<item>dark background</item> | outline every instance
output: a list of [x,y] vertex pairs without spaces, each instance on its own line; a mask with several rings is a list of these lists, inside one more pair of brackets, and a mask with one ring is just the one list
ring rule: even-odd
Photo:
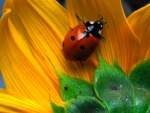
[[[150,0],[122,0],[123,7],[126,15],[127,17],[134,11],[144,6],[149,3],[150,3]],[[5,0],[0,0],[0,17],[2,13],[2,7]],[[0,75],[0,87],[3,88],[5,87],[3,82],[1,74]],[[66,7],[65,0],[56,0],[65,7]]]
[[[140,8],[149,3],[150,3],[150,0],[121,0],[125,11],[126,16],[130,15],[132,12]],[[65,0],[56,0],[65,7],[66,7]]]

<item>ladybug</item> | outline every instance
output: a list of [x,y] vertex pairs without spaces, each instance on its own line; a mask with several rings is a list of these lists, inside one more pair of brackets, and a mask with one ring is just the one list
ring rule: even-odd
[[76,15],[79,20],[82,21],[83,24],[78,25],[73,28],[70,29],[66,35],[63,42],[62,47],[63,45],[62,50],[64,54],[64,56],[67,60],[74,61],[80,61],[82,64],[82,61],[86,60],[94,51],[96,48],[98,44],[99,40],[100,39],[104,38],[105,39],[102,35],[101,37],[101,31],[103,28],[103,26],[108,22],[103,22],[103,16],[100,20],[94,21],[96,22],[90,21],[84,22],[84,21],[80,19],[78,15]]

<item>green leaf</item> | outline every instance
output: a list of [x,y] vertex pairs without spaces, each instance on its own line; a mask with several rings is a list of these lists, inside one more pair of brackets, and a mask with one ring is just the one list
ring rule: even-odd
[[124,73],[123,69],[122,69],[117,60],[115,60],[113,66],[115,67]]
[[52,102],[51,101],[51,106],[52,108],[54,113],[65,113],[64,107],[59,106]]
[[136,113],[146,113],[147,110],[149,106],[150,102],[150,92],[142,88],[136,88],[135,86],[134,90],[135,102]]
[[147,90],[150,90],[150,59],[147,60],[139,64],[133,69],[132,70],[129,75],[129,77],[133,85],[137,87],[144,88]]
[[66,106],[66,112],[69,113],[107,113],[105,107],[103,107],[99,101],[92,97],[78,97],[78,98],[71,100]]
[[147,111],[146,112],[146,113],[150,113],[150,104],[149,107]]
[[147,110],[150,104],[150,59],[147,60],[139,64],[134,68],[131,71],[129,75],[130,80],[133,85],[134,88],[136,109],[136,113],[145,113]]
[[68,76],[60,71],[57,71],[60,83],[61,96],[62,96],[63,101],[72,100],[70,99],[77,98],[79,96],[90,96],[95,97],[94,87],[93,84],[90,83],[84,80],[79,78],[75,78]]
[[110,65],[100,56],[99,57],[99,62],[100,62],[95,72],[95,78],[94,85],[95,91],[97,95],[106,105],[110,113],[133,113],[134,111],[133,93],[133,89],[129,80],[123,72],[116,68]]

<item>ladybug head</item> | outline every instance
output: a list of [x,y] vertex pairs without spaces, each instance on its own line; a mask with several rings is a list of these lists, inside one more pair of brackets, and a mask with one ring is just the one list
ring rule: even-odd
[[96,22],[90,21],[84,22],[84,21],[80,19],[78,15],[76,15],[79,20],[83,22],[83,23],[86,28],[87,32],[88,32],[95,37],[100,39],[103,38],[105,38],[101,36],[101,31],[103,28],[103,26],[108,22],[103,22],[102,19],[103,21],[103,16],[100,20],[94,21]]
[[85,23],[83,23],[85,26],[88,32],[95,37],[100,39],[103,38],[105,38],[101,36],[101,31],[103,28],[103,26],[108,22],[103,22],[102,19],[103,21],[103,16],[101,19],[94,22],[92,21],[88,21]]
[[94,24],[96,28],[100,30],[104,28],[102,27],[108,22],[103,22],[102,19],[103,21],[103,16],[101,19],[96,21]]

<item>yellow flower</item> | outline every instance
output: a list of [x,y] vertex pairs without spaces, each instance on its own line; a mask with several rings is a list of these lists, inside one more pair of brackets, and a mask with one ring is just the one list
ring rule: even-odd
[[6,0],[3,10],[3,15],[0,22],[0,68],[7,89],[0,89],[0,112],[52,112],[50,104],[50,100],[59,105],[64,106],[60,96],[58,79],[54,66],[71,76],[83,78],[88,81],[93,82],[93,74],[98,62],[95,53],[87,60],[85,61],[83,66],[78,62],[67,61],[64,57],[61,50],[62,48],[62,42],[67,31],[72,27],[79,24],[81,22],[76,18],[75,14],[77,14],[85,21],[98,19],[98,15],[103,16],[107,24],[101,33],[107,40],[101,40],[98,48],[103,57],[111,64],[117,59],[124,71],[128,74],[131,69],[138,63],[148,58],[149,56],[149,43],[150,39],[148,39],[149,33],[149,9],[150,5],[148,5],[134,13],[130,17],[126,19],[125,15],[124,15],[120,0],[111,1],[109,0],[96,0],[92,1],[88,0],[67,0],[67,11],[54,0]]

